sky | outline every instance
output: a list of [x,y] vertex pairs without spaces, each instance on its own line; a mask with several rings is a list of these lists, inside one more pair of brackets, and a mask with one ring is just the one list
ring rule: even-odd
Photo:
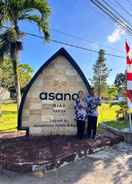
[[[51,39],[55,39],[79,46],[98,50],[104,48],[105,52],[121,56],[125,56],[125,51],[124,44],[127,38],[128,43],[132,45],[132,40],[130,36],[123,30],[117,25],[106,15],[88,0],[49,0],[49,5],[51,9],[51,15],[49,18],[49,27],[50,31]],[[27,35],[23,39],[23,49],[20,55],[20,62],[29,64],[34,68],[34,73],[40,68],[42,64],[58,50],[63,46],[75,60],[82,70],[88,80],[92,78],[93,74],[93,66],[98,58],[98,54],[93,52],[88,52],[88,51],[70,47],[64,45],[51,42],[45,42],[41,39]],[[112,69],[107,80],[110,85],[114,82],[116,74],[124,71],[126,67],[125,62],[125,58],[119,58],[105,55],[106,63],[109,69]],[[36,25],[30,23],[24,22],[20,24],[21,30],[27,32],[34,33],[40,35],[41,34]],[[130,8],[128,3],[125,8]],[[62,32],[63,32],[69,35],[61,34]],[[110,0],[112,4],[113,0]],[[123,0],[119,2],[122,2],[126,0]],[[113,4],[116,6],[119,4]],[[70,35],[75,35],[72,37]]]

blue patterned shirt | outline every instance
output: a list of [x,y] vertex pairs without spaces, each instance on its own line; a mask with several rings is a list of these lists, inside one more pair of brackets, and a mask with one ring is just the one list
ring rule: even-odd
[[98,113],[97,108],[99,104],[100,106],[101,101],[100,103],[100,98],[97,96],[90,96],[90,95],[86,97],[87,109],[87,114],[91,116],[98,116]]
[[77,99],[75,102],[74,106],[75,112],[75,118],[76,120],[80,120],[85,121],[87,113],[86,111],[87,107],[87,105],[84,99],[82,104],[80,101],[80,99]]

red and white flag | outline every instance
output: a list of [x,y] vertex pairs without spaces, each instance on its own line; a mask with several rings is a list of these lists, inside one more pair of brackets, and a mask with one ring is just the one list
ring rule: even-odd
[[132,108],[132,51],[129,46],[127,42],[125,44],[126,54],[126,58],[127,72],[127,97],[128,107],[129,109]]

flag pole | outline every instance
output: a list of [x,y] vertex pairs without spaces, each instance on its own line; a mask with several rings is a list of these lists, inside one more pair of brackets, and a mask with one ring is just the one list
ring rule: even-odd
[[132,82],[132,78],[130,77],[132,74],[132,69],[129,67],[132,66],[132,59],[130,55],[129,56],[130,50],[130,48],[127,42],[127,39],[125,43],[126,56],[126,60],[127,68],[126,67],[127,75],[127,98],[128,108],[129,112],[128,110],[129,122],[129,128],[131,132],[132,130],[132,125],[131,114],[130,109],[132,109],[132,86],[131,88]]
[[132,122],[131,117],[131,113],[129,111],[129,125],[131,132],[132,130]]

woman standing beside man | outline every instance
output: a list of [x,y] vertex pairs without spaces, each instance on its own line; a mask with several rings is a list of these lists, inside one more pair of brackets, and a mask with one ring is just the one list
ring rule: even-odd
[[83,91],[79,91],[79,96],[75,102],[74,109],[75,107],[75,119],[77,123],[77,137],[80,139],[82,139],[84,135],[85,127],[85,123],[87,114],[86,109],[87,111],[87,105],[85,99],[84,93]]
[[100,105],[100,100],[98,96],[95,96],[94,89],[95,88],[91,88],[90,93],[90,95],[86,96],[84,96],[84,92],[83,91],[79,91],[79,97],[75,102],[75,117],[77,124],[77,137],[80,139],[82,139],[84,135],[85,129],[85,123],[87,119],[87,134],[88,138],[92,138],[94,139],[96,135],[97,123],[97,118],[98,114],[97,109],[98,105]]

